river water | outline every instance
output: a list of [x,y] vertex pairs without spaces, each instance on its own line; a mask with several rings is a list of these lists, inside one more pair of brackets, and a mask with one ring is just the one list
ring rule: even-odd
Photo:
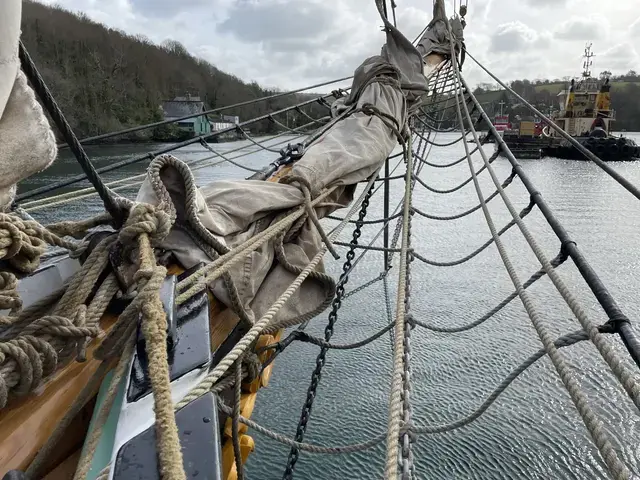
[[[550,361],[546,357],[519,377],[487,412],[470,425],[448,433],[421,436],[415,445],[416,479],[608,479],[595,447]],[[472,413],[514,367],[542,346],[518,299],[482,325],[466,333],[438,334],[417,328],[412,336],[413,419],[418,426],[451,422]],[[639,278],[640,203],[593,163],[550,159],[521,161],[524,167],[625,312],[636,323],[640,317]],[[357,443],[385,430],[391,369],[390,337],[386,336],[359,350],[329,352],[305,441],[325,445]],[[512,292],[512,286],[494,245],[470,261],[458,267],[438,268],[416,262],[412,264],[411,309],[416,318],[431,324],[453,326],[472,322]],[[629,401],[592,345],[584,343],[561,350],[572,372],[611,433],[619,456],[637,473],[640,468],[640,420]],[[277,360],[269,387],[261,391],[253,418],[273,430],[293,437],[318,349],[310,344],[293,344]],[[481,210],[457,221],[441,222],[413,217],[413,248],[428,259],[453,260],[470,253],[491,237]],[[384,464],[384,445],[365,452],[340,457],[302,453],[296,469],[296,479],[381,478]],[[346,344],[369,336],[388,322],[381,282],[344,301],[332,341]],[[546,277],[529,290],[548,330],[558,336],[579,329],[579,324]],[[247,465],[249,479],[281,479],[289,449],[255,433],[256,448]],[[452,215],[478,204],[472,182],[454,194],[437,195],[417,185],[413,205],[431,214]],[[502,236],[513,264],[523,281],[540,267],[517,227]],[[101,210],[96,196],[31,212],[42,222],[90,216]],[[573,265],[568,262],[558,270],[594,322],[603,323],[606,318]],[[54,182],[80,171],[75,161],[66,151],[52,167],[22,184],[21,192]],[[99,167],[163,146],[92,146],[87,151]],[[422,179],[439,189],[454,187],[470,176],[465,162],[448,169],[423,168]],[[550,259],[559,252],[559,243],[541,214],[535,209],[525,220]],[[371,252],[352,274],[346,291],[375,277],[382,271],[382,254]],[[193,171],[199,185],[222,178],[245,178],[249,173],[225,163]],[[432,150],[430,161],[445,164],[463,156],[463,146],[459,144]],[[507,189],[518,210],[528,204],[528,195],[518,179]],[[499,197],[488,205],[499,229],[511,219]],[[634,183],[640,184],[640,162],[611,164]],[[106,180],[129,179],[144,171],[144,162],[105,175]],[[237,160],[256,168],[266,165],[275,154],[262,151]],[[211,155],[198,146],[180,149],[175,156],[189,162]],[[367,219],[379,218],[382,213],[382,194],[373,198]],[[327,314],[317,317],[307,329],[311,334],[322,335]],[[493,164],[502,180],[511,172],[507,159],[500,158]],[[345,249],[340,261],[327,257],[327,269],[336,276],[340,273]],[[400,202],[403,181],[395,180],[392,189],[392,207]],[[480,179],[486,197],[495,190],[486,171]],[[220,152],[238,149],[243,142],[216,145]],[[380,226],[365,226],[362,239],[371,239]],[[457,134],[441,134],[438,142],[453,140]],[[610,338],[623,356],[625,352],[617,338]],[[120,191],[127,196],[136,195],[134,187]],[[394,285],[398,268],[393,268],[389,284]],[[350,229],[346,229],[340,240],[350,241]]]

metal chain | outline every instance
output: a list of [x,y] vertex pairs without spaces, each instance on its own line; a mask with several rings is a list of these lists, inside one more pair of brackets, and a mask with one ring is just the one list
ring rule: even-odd
[[[412,412],[410,399],[411,383],[411,332],[414,327],[410,305],[411,283],[411,264],[414,260],[414,256],[411,247],[411,240],[412,214],[410,214],[407,225],[408,235],[408,245],[406,275],[405,298],[404,306],[405,310],[404,353],[403,391],[402,395],[403,405],[403,419],[406,430],[400,437],[401,445],[401,460],[402,480],[412,480],[414,471],[414,460],[412,446],[415,440],[415,436],[409,431],[412,425]],[[416,185],[414,181],[412,186]]]
[[[389,294],[389,290],[387,276],[383,280],[384,293],[386,309],[387,320],[387,324],[393,322],[393,316],[392,311],[393,309],[391,299]],[[393,350],[394,340],[394,331],[392,328],[389,332],[389,335],[391,350]]]
[[[361,231],[373,189],[370,188],[362,203],[358,219],[353,232],[349,250],[346,254],[346,260],[342,268],[343,272],[340,277],[336,287],[336,294],[332,303],[332,309],[328,316],[328,322],[325,328],[325,341],[329,341],[333,335],[334,327],[338,317],[338,313],[345,295],[345,286],[348,282],[355,254],[356,246],[361,235]],[[301,413],[296,432],[295,441],[302,442],[310,418],[317,389],[321,378],[322,370],[326,362],[327,347],[323,347],[317,357],[315,366],[307,392],[306,400]],[[292,447],[290,451],[287,464],[283,476],[283,480],[291,480],[300,453],[299,449]]]

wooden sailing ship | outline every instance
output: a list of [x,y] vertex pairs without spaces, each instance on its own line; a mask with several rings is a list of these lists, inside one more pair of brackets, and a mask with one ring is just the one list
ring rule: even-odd
[[[132,271],[121,251],[109,250],[109,261],[100,287],[84,294],[90,312],[94,303],[100,303],[101,291],[109,278],[116,278],[121,292],[107,303],[93,331],[100,333],[81,346],[77,361],[70,357],[54,372],[40,372],[36,392],[20,391],[18,396],[1,382],[8,400],[0,417],[0,472],[7,479],[45,478],[49,480],[109,478],[113,479],[160,478],[162,451],[159,458],[157,451],[163,440],[154,424],[154,411],[158,415],[157,393],[152,374],[154,360],[149,352],[151,339],[144,330],[145,305],[140,305],[141,326],[136,327],[130,360],[123,354],[120,360],[95,354],[119,328],[123,317],[152,277],[141,280],[137,275],[145,271],[143,256],[144,241],[138,237],[140,260]],[[187,268],[172,256],[167,264],[167,275],[158,293],[166,325],[159,350],[166,350],[171,397],[177,402],[203,382],[238,343],[246,338],[248,326],[235,311],[205,288],[181,303],[177,300],[182,295],[177,286],[200,274],[203,264]],[[236,446],[230,415],[219,409],[215,399],[234,397],[229,387],[205,393],[178,409],[175,418],[187,477],[232,480],[237,478],[237,462],[244,462],[255,445],[244,424],[238,427]],[[93,257],[117,232],[99,232],[84,238],[86,246],[81,255],[71,258],[66,255],[49,261],[20,280],[17,293],[21,298],[21,312],[28,312],[62,291],[70,284],[80,289],[79,277]],[[250,418],[259,389],[268,385],[273,366],[268,361],[273,352],[264,348],[278,342],[282,334],[282,328],[257,336],[250,346],[254,359],[262,366],[242,381],[239,415]],[[267,168],[261,179],[275,184],[291,173],[293,166],[302,156],[293,154],[290,149],[282,151],[281,161]],[[0,342],[24,342],[13,328],[22,320],[14,315],[0,325]],[[430,75],[446,59],[442,54],[427,52],[420,63],[420,75]],[[12,0],[0,7],[6,15],[2,18],[12,26],[19,25],[20,0]],[[374,127],[385,130],[390,150],[398,140],[384,122],[374,122]],[[22,67],[33,71],[30,80],[40,80],[26,52],[21,50]],[[28,230],[30,226],[48,236],[35,222],[21,224],[17,217],[2,217]],[[153,231],[164,218],[151,216],[141,224],[154,223]],[[74,332],[85,331],[82,323],[67,325]],[[75,149],[83,153],[75,138],[66,138]],[[16,38],[6,38],[6,45],[17,47]],[[9,28],[4,33],[9,37],[17,34],[19,30]],[[401,34],[388,24],[389,32],[399,38]],[[58,125],[64,133],[66,128],[62,119]],[[45,98],[48,92],[42,83],[41,90]],[[19,367],[23,369],[30,367],[27,361]],[[94,167],[85,162],[89,172]],[[6,58],[13,60],[13,51]]]

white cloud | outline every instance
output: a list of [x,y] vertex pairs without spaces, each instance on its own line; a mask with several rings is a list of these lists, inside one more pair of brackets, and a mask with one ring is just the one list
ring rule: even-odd
[[640,59],[638,53],[633,44],[628,42],[624,42],[614,46],[606,51],[602,55],[605,60],[602,63],[602,70],[605,69],[620,73],[625,73],[631,69],[638,70]]
[[[504,52],[509,53],[520,53],[532,48],[539,48],[538,40],[543,38],[538,32],[519,21],[512,22],[500,25],[496,28],[495,33],[491,36],[490,49],[493,52],[500,53]],[[544,42],[546,45],[546,38]]]
[[[373,0],[41,0],[47,3],[56,3],[75,11],[83,11],[93,19],[132,34],[143,34],[158,44],[169,38],[179,41],[192,53],[245,80],[285,89],[298,87],[348,75],[367,57],[379,53],[384,37]],[[566,38],[575,41],[594,40],[594,71],[610,69],[616,73],[624,73],[630,68],[637,68],[637,55],[634,49],[627,56],[622,53],[634,39],[640,39],[640,19],[628,24],[638,17],[637,0],[620,0],[605,2],[598,0],[472,0],[467,16],[467,47],[480,60],[492,66],[503,79],[558,77],[580,73],[582,47],[566,47],[572,42],[557,40]],[[398,26],[412,40],[431,18],[432,2],[423,0],[402,0],[397,7]],[[469,64],[465,68],[470,81],[483,82],[489,79]],[[590,16],[573,19],[578,7]],[[449,10],[453,2],[445,0]]]
[[607,37],[609,32],[609,24],[607,20],[603,18],[589,17],[573,17],[561,23],[554,31],[554,37],[563,40],[573,40],[586,41],[602,39]]

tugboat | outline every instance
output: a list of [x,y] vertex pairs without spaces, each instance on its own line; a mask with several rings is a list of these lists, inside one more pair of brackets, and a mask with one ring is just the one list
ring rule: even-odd
[[[572,136],[588,149],[604,161],[621,161],[636,160],[640,158],[640,148],[632,139],[611,135],[611,126],[615,119],[615,112],[611,107],[611,85],[608,78],[599,80],[590,76],[593,55],[590,43],[585,49],[584,69],[580,80],[572,80],[568,90],[564,90],[558,94],[560,111],[551,116],[552,121]],[[558,136],[548,124],[542,128],[541,135],[528,136],[526,143],[540,148],[542,155],[575,160],[586,160],[583,154],[566,140]],[[525,140],[519,132],[503,136],[508,145],[514,147],[514,154]]]

